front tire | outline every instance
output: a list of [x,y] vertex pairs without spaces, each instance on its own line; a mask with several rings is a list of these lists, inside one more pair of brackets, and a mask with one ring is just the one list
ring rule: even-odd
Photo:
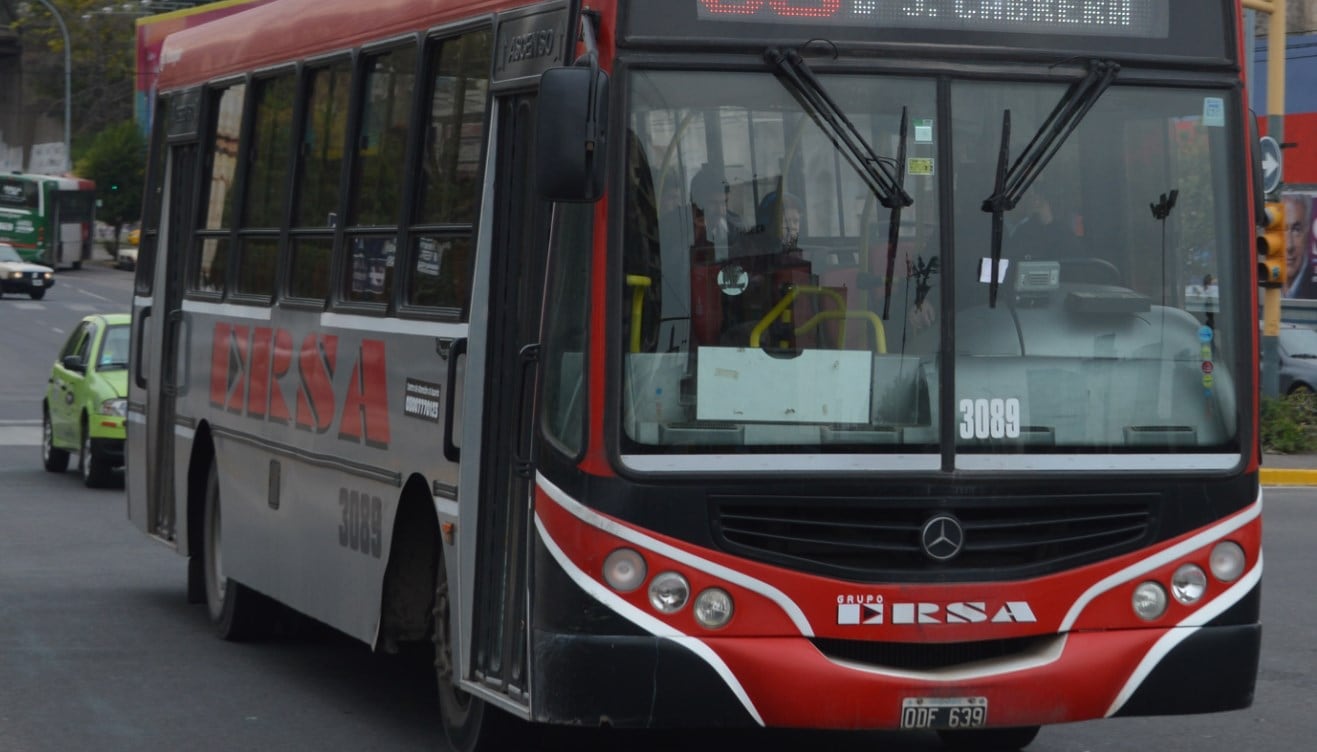
[[972,750],[982,752],[1015,752],[1022,749],[1034,741],[1041,728],[1037,726],[997,728],[972,730],[938,730],[938,734],[944,749],[968,752]]
[[109,485],[113,473],[113,469],[108,461],[94,451],[87,421],[84,419],[81,426],[82,430],[81,450],[79,457],[79,471],[85,486],[89,488],[101,488]]
[[56,448],[53,444],[53,429],[50,418],[49,411],[43,407],[42,444],[42,455],[43,465],[46,471],[54,473],[64,473],[67,469],[70,456],[66,450]]
[[224,573],[221,528],[222,509],[216,463],[212,461],[208,474],[203,521],[203,569],[205,581],[205,599],[211,621],[218,634],[223,640],[237,642],[255,639],[264,635],[268,602],[263,596],[238,583],[228,579]]
[[440,550],[433,615],[434,620],[433,635],[436,676],[441,725],[448,747],[455,752],[483,752],[487,750],[520,749],[515,733],[521,724],[520,720],[491,706],[461,689],[455,684],[455,667],[450,637],[452,628],[448,581],[443,561],[444,553]]

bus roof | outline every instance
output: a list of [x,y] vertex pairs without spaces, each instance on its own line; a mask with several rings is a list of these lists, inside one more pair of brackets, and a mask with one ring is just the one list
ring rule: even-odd
[[10,173],[0,173],[0,177],[12,180],[28,180],[38,183],[53,183],[53,187],[58,190],[70,190],[91,191],[95,189],[94,181],[82,178],[63,176],[55,176],[14,171]]
[[218,77],[254,70],[286,61],[352,48],[367,42],[526,4],[515,0],[442,0],[422,3],[415,0],[280,0],[169,35],[162,48],[159,89],[166,90],[193,86]]

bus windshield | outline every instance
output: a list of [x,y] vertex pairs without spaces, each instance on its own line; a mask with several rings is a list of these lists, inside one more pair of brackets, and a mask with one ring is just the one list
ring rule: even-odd
[[984,203],[997,184],[1005,128],[1008,159],[1021,155],[1082,71],[1050,83],[818,73],[820,83],[877,156],[900,169],[911,205],[890,210],[799,91],[770,74],[640,70],[630,73],[624,244],[623,404],[624,453],[760,451],[942,453],[950,444],[958,454],[1135,453],[1211,454],[1234,451],[1238,412],[1230,368],[1248,337],[1232,331],[1223,310],[1246,303],[1224,252],[1236,237],[1230,175],[1230,92],[1114,85],[1097,97],[1013,207],[1002,212],[996,286],[993,282],[993,213]]

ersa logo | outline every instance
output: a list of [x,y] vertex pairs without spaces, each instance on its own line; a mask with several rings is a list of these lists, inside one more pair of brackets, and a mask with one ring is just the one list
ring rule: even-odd
[[[293,335],[285,329],[219,323],[214,328],[210,390],[210,405],[234,414],[297,427],[318,434],[328,433],[337,425],[338,439],[386,449],[391,441],[387,388],[386,348],[383,341],[363,339],[353,355],[340,358],[338,336],[308,333],[295,350]],[[346,383],[340,396],[334,393],[339,366],[352,360],[345,377],[337,380]]]
[[907,625],[1036,623],[1037,619],[1028,602],[1018,601],[993,602],[985,601],[963,601],[944,603],[922,602],[887,602],[882,596],[868,595],[837,596],[837,624],[843,626],[886,625],[902,626]]

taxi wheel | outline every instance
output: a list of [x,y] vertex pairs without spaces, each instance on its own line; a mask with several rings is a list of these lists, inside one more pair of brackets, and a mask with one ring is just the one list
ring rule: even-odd
[[49,412],[43,408],[42,445],[42,457],[44,468],[48,471],[54,473],[61,473],[66,471],[69,463],[69,453],[65,450],[54,447],[53,442],[53,430],[50,419]]
[[44,288],[39,290],[32,290],[28,293],[33,300],[41,300],[45,296],[45,292]]
[[109,485],[112,474],[112,469],[108,461],[94,452],[92,441],[85,419],[82,424],[82,439],[79,460],[79,470],[85,486],[89,488],[100,488]]

